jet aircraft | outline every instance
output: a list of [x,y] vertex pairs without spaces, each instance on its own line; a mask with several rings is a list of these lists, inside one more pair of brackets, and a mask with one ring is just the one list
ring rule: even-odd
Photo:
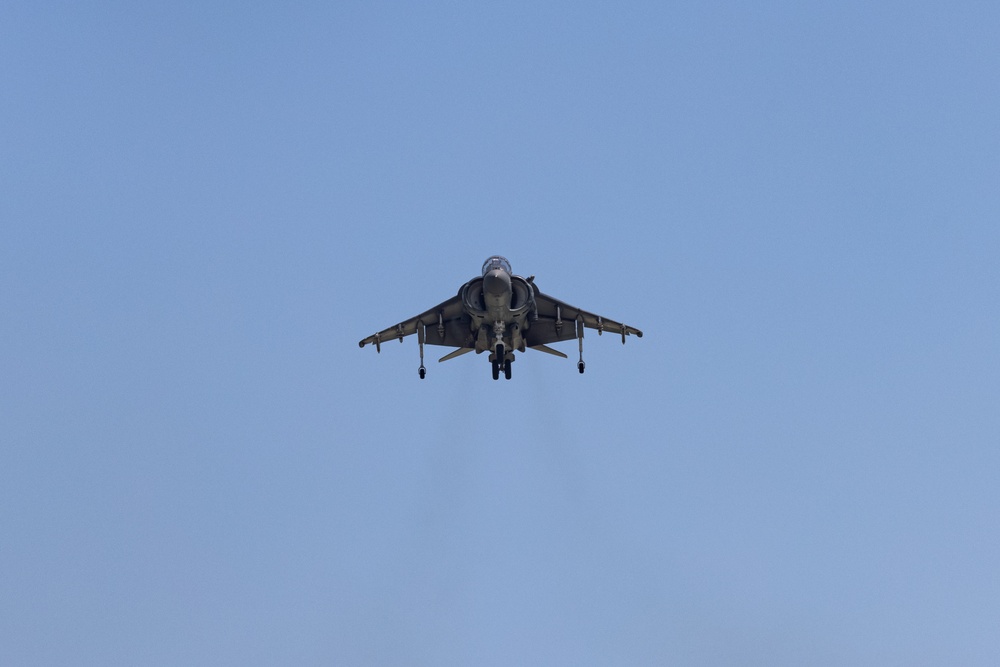
[[584,374],[583,348],[584,328],[596,329],[599,335],[606,331],[621,335],[623,345],[628,335],[643,336],[640,330],[572,306],[539,291],[532,276],[525,278],[513,274],[508,260],[500,256],[491,256],[483,264],[481,277],[476,277],[463,284],[457,295],[418,315],[365,338],[358,343],[360,347],[371,344],[380,352],[381,344],[395,338],[401,342],[406,335],[417,334],[420,353],[419,378],[425,379],[424,344],[455,347],[456,349],[441,358],[439,363],[473,351],[478,354],[489,352],[493,379],[498,380],[501,371],[509,381],[515,351],[523,352],[528,348],[566,358],[567,354],[549,347],[549,343],[578,339],[580,358],[577,365],[579,372]]

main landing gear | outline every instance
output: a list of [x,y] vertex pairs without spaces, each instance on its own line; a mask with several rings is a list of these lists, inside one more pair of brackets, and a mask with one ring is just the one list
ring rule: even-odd
[[498,380],[502,369],[506,380],[511,380],[511,365],[513,361],[513,354],[508,358],[503,344],[498,344],[494,353],[491,357],[492,373],[493,380]]
[[498,380],[502,368],[505,379],[510,380],[512,375],[511,368],[512,359],[507,359],[502,364],[494,360],[491,362],[492,366],[492,375],[494,380]]

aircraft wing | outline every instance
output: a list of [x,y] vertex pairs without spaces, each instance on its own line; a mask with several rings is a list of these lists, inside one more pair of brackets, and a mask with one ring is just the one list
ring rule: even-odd
[[641,330],[578,308],[537,291],[535,297],[538,319],[532,322],[524,337],[527,346],[532,347],[577,338],[576,321],[581,321],[584,327],[598,330],[599,334],[605,332],[621,335],[623,343],[626,335],[635,335],[641,338],[643,334]]
[[421,322],[425,328],[425,344],[459,347],[474,347],[474,341],[470,328],[470,319],[463,307],[459,296],[455,296],[420,314],[365,338],[359,342],[360,348],[373,343],[379,350],[381,345],[397,338],[401,343],[404,337],[416,333]]

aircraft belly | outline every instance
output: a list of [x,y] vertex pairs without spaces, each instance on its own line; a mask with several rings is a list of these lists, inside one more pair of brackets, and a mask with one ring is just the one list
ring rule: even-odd
[[509,317],[510,311],[509,307],[510,303],[509,297],[505,300],[501,297],[492,297],[487,295],[485,299],[487,308],[488,318],[497,321],[504,321]]
[[515,321],[509,328],[510,334],[510,344],[512,348],[523,352],[525,349],[525,344],[522,333],[523,329],[523,322],[519,321]]

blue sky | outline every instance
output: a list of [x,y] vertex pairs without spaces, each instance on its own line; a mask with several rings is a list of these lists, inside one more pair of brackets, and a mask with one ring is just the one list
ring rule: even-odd
[[[0,661],[6,664],[695,665],[997,664],[1000,637],[1000,447],[1000,273],[1000,10],[992,3],[435,3],[172,4],[161,8],[116,3],[11,3],[0,9],[0,565]],[[358,339],[451,297],[490,254],[502,254],[550,295],[644,329],[643,340],[587,335],[585,376],[571,360],[520,354],[511,382],[493,382],[483,356],[434,362],[420,382],[416,341],[358,350]]]

